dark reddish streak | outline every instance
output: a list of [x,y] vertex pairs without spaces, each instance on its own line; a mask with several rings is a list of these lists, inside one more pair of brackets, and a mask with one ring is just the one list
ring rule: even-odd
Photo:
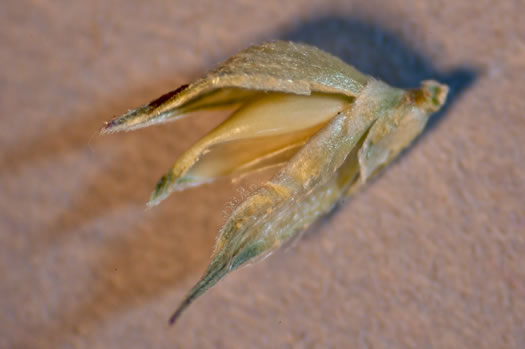
[[150,107],[155,108],[159,106],[184,90],[190,85],[188,84],[184,84],[176,89],[167,93],[152,101],[147,105]]

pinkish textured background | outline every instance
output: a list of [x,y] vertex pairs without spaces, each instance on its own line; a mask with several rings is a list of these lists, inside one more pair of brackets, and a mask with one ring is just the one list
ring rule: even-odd
[[[525,348],[525,26],[523,1],[349,1],[306,0],[282,1],[31,1],[4,1],[0,7],[0,279],[0,348]],[[317,45],[370,73],[403,87],[432,76],[453,85],[454,93],[446,111],[437,117],[419,142],[374,183],[315,227],[295,246],[256,265],[235,272],[189,308],[174,328],[167,327],[168,316],[205,268],[228,201],[239,193],[226,181],[176,194],[157,208],[145,211],[143,207],[156,181],[180,153],[225,116],[205,113],[169,125],[99,138],[97,131],[104,121],[199,76],[221,60],[247,45],[274,38],[299,40]]]

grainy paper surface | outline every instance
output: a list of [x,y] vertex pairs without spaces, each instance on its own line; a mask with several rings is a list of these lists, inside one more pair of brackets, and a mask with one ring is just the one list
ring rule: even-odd
[[[525,154],[525,98],[525,27],[523,2],[413,1],[315,1],[219,2],[198,0],[189,2],[7,2],[0,13],[0,109],[1,115],[0,150],[0,347],[13,348],[400,348],[525,348]],[[109,137],[96,136],[104,121],[201,75],[212,66],[246,46],[269,39],[304,41],[329,51],[366,73],[400,87],[415,86],[423,79],[432,78],[452,85],[451,101],[417,143],[381,177],[313,228],[295,246],[229,276],[191,307],[173,329],[166,325],[171,311],[205,269],[230,199],[244,196],[225,181],[175,194],[153,210],[143,210],[153,184],[178,155],[226,116],[222,113],[204,114],[172,124]],[[255,180],[236,184],[248,191]]]

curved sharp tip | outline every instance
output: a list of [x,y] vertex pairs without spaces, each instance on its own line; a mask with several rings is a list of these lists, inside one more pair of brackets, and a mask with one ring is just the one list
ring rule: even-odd
[[166,190],[159,191],[155,190],[151,195],[149,200],[146,205],[147,205],[148,208],[151,208],[158,205],[158,204],[168,196],[168,193],[164,191]]
[[202,285],[202,281],[201,280],[186,297],[184,300],[177,308],[170,317],[169,322],[170,326],[173,326],[177,320],[184,311],[196,298],[208,288],[206,284]]
[[173,326],[175,322],[179,316],[180,314],[179,312],[175,312],[169,319],[169,325],[172,326]]
[[148,207],[152,207],[157,205],[170,194],[168,189],[172,182],[172,177],[170,173],[161,177],[157,183],[153,191],[147,204]]
[[174,325],[176,321],[180,316],[185,309],[186,309],[189,304],[190,303],[185,302],[181,304],[174,313],[170,316],[169,321],[169,325],[172,326]]
[[217,283],[220,279],[230,271],[227,267],[228,264],[223,261],[217,261],[217,259],[210,264],[209,268],[205,274],[200,280],[190,291],[169,319],[169,324],[173,325],[188,306],[196,299]]

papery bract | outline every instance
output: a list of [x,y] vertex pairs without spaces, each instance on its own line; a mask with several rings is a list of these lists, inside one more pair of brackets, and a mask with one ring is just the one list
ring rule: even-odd
[[391,161],[422,132],[431,114],[441,108],[446,99],[448,87],[433,81],[424,81],[420,88],[412,90],[394,88],[361,73],[332,55],[307,45],[278,41],[251,47],[232,57],[203,78],[164,95],[146,105],[114,119],[103,128],[103,133],[135,129],[176,119],[190,112],[228,106],[237,106],[237,110],[226,120],[196,143],[178,159],[170,171],[158,183],[148,204],[155,205],[175,190],[181,190],[227,176],[235,177],[273,166],[280,168],[272,178],[238,205],[220,231],[210,265],[202,278],[188,294],[171,318],[172,323],[187,306],[229,272],[248,262],[267,255],[304,230],[318,218],[329,212],[338,201],[352,193]]

